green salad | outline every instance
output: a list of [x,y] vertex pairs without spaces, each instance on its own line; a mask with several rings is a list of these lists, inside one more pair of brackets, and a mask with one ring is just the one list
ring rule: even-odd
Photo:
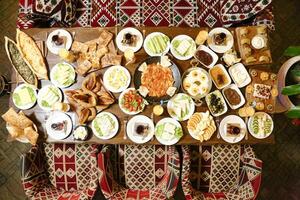
[[188,56],[193,55],[196,48],[196,46],[193,40],[191,39],[176,39],[172,41],[172,46],[173,46],[176,53],[181,56],[184,57]]
[[25,86],[21,86],[21,88],[14,92],[13,95],[13,99],[16,106],[21,107],[29,105],[35,103],[36,99],[36,95],[35,94],[34,89],[28,86],[24,85]]
[[56,70],[54,71],[53,78],[60,85],[67,87],[74,83],[75,81],[75,73],[73,67],[68,64],[64,63],[60,63],[56,65]]
[[47,90],[44,95],[42,95],[40,102],[42,106],[42,107],[51,108],[54,104],[55,103],[59,101],[60,99],[60,91],[59,93],[58,88],[51,86],[50,85],[47,89]]
[[170,122],[166,122],[166,123],[161,124],[156,127],[155,135],[165,140],[170,140],[175,139],[173,138],[179,139],[183,136],[183,132],[181,127],[179,127],[174,124]]
[[146,45],[149,51],[151,51],[152,54],[160,54],[164,52],[167,48],[168,46],[169,38],[165,35],[162,34],[158,34],[150,38],[149,39],[146,43]]
[[185,95],[181,95],[177,94],[171,101],[171,107],[169,108],[170,114],[171,116],[175,116],[177,117],[179,121],[183,121],[189,114],[191,110],[192,100],[189,96]]
[[96,117],[93,122],[93,126],[97,133],[100,137],[105,136],[111,134],[114,130],[116,126],[114,119],[108,114],[104,113],[106,114],[101,114]]

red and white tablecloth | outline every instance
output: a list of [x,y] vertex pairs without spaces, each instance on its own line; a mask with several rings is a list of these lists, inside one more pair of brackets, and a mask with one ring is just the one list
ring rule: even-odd
[[[263,24],[267,25],[270,29],[274,29],[271,0],[79,0],[77,6],[77,21],[72,25],[75,27],[102,27],[119,25],[122,26],[178,26],[201,27],[212,27],[241,25],[254,25]],[[26,19],[31,10],[33,0],[19,0],[19,13],[17,23],[17,27],[23,29],[31,28],[36,26],[33,21]]]

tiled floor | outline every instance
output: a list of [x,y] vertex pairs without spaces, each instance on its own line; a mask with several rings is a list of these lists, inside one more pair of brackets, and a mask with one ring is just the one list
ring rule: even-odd
[[[300,199],[300,128],[292,126],[289,120],[282,115],[275,115],[275,125],[276,145],[255,146],[257,154],[264,162],[262,185],[258,199],[263,200],[293,200]],[[300,22],[299,18],[300,6],[300,0],[274,0],[274,11],[276,22],[276,31],[271,34],[273,59],[276,61],[273,66],[274,70],[278,69],[281,63],[284,59],[281,56],[284,49],[290,45],[300,45]],[[19,164],[19,158],[20,154],[28,149],[28,145],[21,144],[16,142],[8,143],[6,141],[7,134],[4,122],[0,118],[0,200],[20,200],[25,199],[24,193],[21,187],[20,181]],[[6,76],[9,76],[11,68],[5,53],[3,36],[7,35],[13,39],[15,35],[15,25],[17,9],[17,0],[0,0],[0,73]],[[0,115],[7,110],[8,97],[0,97]],[[182,199],[179,191],[176,199]]]

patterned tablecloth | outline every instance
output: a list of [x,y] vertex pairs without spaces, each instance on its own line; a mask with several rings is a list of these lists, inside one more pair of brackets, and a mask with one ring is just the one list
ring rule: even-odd
[[[270,29],[274,30],[274,27],[271,0],[78,0],[77,7],[77,21],[72,25],[76,27],[103,27],[119,25],[122,26],[178,26],[201,27],[236,26],[243,25],[256,25],[263,24],[267,25]],[[26,19],[31,10],[33,0],[19,0],[19,13],[17,21],[17,27],[23,29],[31,28],[36,26],[32,20]]]

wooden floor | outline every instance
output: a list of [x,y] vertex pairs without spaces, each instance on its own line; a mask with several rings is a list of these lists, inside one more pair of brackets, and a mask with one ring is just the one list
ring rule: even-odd
[[[258,200],[293,200],[300,199],[300,128],[292,126],[289,120],[283,115],[275,115],[275,125],[276,145],[254,146],[258,157],[264,160],[262,185]],[[271,35],[272,45],[272,53],[274,62],[273,69],[275,70],[279,68],[284,59],[281,55],[284,50],[290,45],[300,45],[300,22],[299,18],[300,6],[300,0],[274,0],[274,11],[276,23],[276,31]],[[15,142],[9,143],[6,142],[7,134],[4,122],[0,118],[0,200],[21,200],[26,199],[20,183],[19,160],[19,156],[29,148],[29,146]],[[17,0],[0,0],[0,73],[9,78],[11,67],[6,56],[4,48],[4,41],[3,36],[15,37],[15,29],[17,9],[18,9]],[[0,97],[0,114],[6,111],[8,106],[8,97]],[[179,191],[174,199],[183,199]],[[96,198],[101,200],[101,197]]]

